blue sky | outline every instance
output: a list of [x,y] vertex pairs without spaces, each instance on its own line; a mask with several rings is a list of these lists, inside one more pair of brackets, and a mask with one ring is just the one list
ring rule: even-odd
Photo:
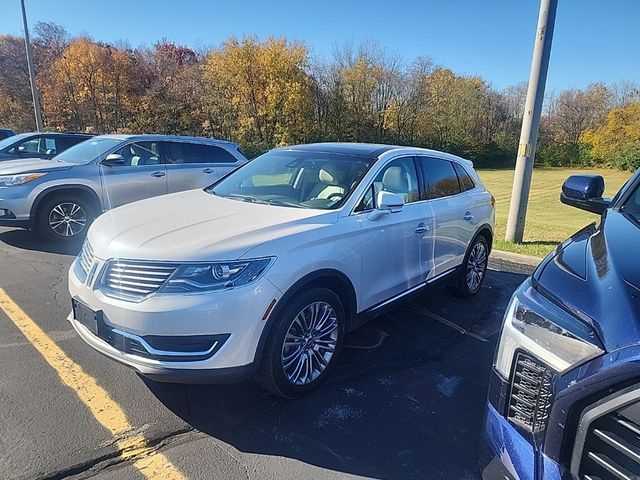
[[[427,54],[437,63],[451,68],[458,74],[479,74],[499,88],[528,79],[539,0],[406,0],[378,1],[321,0],[313,2],[301,0],[246,0],[242,1],[150,0],[26,0],[29,22],[50,21],[60,24],[73,34],[85,33],[95,39],[110,42],[125,40],[132,46],[149,45],[163,38],[193,47],[216,46],[231,35],[285,36],[290,39],[304,41],[316,55],[329,54],[334,45],[349,41],[377,40],[381,45],[408,60]],[[548,89],[585,86],[594,81],[615,82],[621,80],[640,82],[640,0],[559,0],[555,34],[548,80]],[[22,34],[19,0],[1,0],[0,33]]]

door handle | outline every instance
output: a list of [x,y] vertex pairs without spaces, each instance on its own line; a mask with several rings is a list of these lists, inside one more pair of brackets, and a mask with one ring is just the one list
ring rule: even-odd
[[154,177],[158,178],[163,177],[166,175],[164,172],[156,171],[151,174],[152,177]]
[[201,171],[206,174],[210,174],[215,172],[215,169],[213,168],[206,168]]
[[416,227],[417,228],[413,231],[418,234],[422,234],[427,232],[430,230],[430,226],[423,224],[425,223],[421,223]]
[[466,212],[463,218],[466,221],[470,221],[474,219],[474,215],[469,212]]

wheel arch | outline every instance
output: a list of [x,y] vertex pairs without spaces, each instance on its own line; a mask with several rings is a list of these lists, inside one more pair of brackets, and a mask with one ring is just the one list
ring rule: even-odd
[[322,269],[308,274],[303,277],[293,284],[284,294],[277,303],[267,319],[259,340],[254,358],[254,363],[259,365],[267,341],[275,323],[279,315],[294,295],[305,288],[320,287],[324,287],[333,291],[338,295],[342,302],[347,316],[347,331],[350,330],[356,316],[357,304],[357,298],[354,286],[349,278],[341,271],[334,269]]
[[490,225],[485,223],[479,227],[473,237],[469,245],[470,247],[480,235],[484,236],[488,244],[489,252],[491,252],[494,237],[494,233],[493,229]]
[[84,185],[58,185],[46,189],[38,194],[33,203],[30,212],[30,223],[34,224],[39,208],[43,201],[49,198],[53,195],[57,195],[65,193],[70,194],[79,195],[85,198],[93,205],[96,210],[96,216],[103,212],[100,200],[95,191],[89,187]]

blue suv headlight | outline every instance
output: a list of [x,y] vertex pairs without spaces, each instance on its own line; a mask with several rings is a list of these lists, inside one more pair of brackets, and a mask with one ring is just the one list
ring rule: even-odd
[[506,311],[502,332],[496,357],[495,366],[498,371],[505,379],[509,378],[516,351],[521,350],[528,352],[560,374],[604,353],[602,346],[595,333],[589,326],[546,298],[533,288],[530,280],[526,280],[515,292]]

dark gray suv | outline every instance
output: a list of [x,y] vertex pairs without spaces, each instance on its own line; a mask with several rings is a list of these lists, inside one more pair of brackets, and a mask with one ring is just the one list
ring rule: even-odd
[[49,159],[71,147],[92,137],[90,134],[68,133],[42,132],[33,132],[14,135],[10,136],[0,141],[0,162],[19,159],[30,158],[36,158]]
[[94,137],[71,148],[49,160],[25,159],[0,163],[0,225],[17,227],[37,230],[49,239],[67,241],[82,237],[91,221],[102,212],[124,204],[150,197],[207,186],[222,176],[247,162],[235,143],[208,138],[155,135],[104,135]]

